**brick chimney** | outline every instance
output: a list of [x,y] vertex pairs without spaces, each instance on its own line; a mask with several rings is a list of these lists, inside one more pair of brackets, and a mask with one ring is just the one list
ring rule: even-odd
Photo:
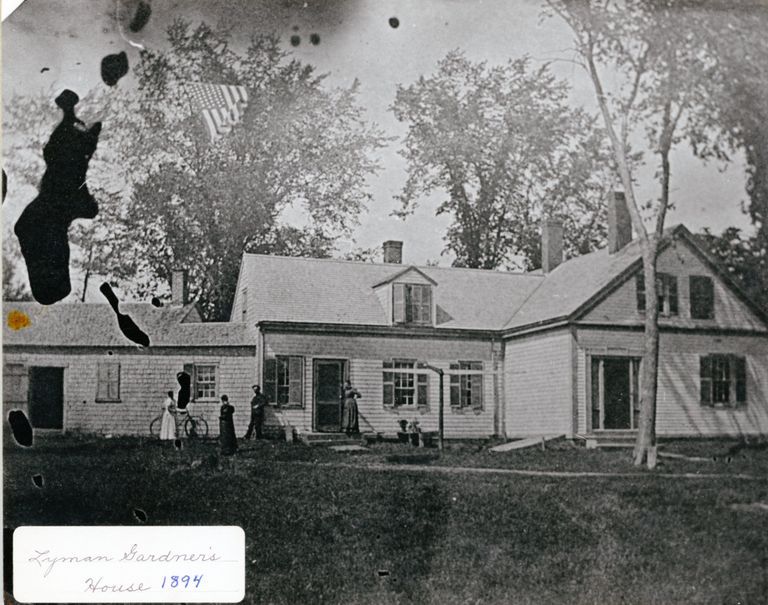
[[385,263],[400,264],[402,263],[402,255],[403,241],[398,241],[391,240],[383,242],[383,258]]
[[632,241],[632,231],[631,218],[628,209],[624,192],[616,191],[609,199],[607,211],[608,225],[608,250],[609,254],[614,254]]
[[187,270],[185,269],[178,268],[172,270],[171,287],[171,306],[180,306],[188,303],[187,274]]
[[541,252],[542,262],[542,272],[548,273],[555,269],[563,260],[563,224],[560,220],[548,218],[544,220],[542,227]]

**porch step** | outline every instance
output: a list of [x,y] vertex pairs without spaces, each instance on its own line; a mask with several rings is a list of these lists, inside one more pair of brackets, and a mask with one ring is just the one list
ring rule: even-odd
[[585,435],[579,435],[578,437],[585,440],[587,448],[630,448],[634,447],[637,433],[634,431],[603,431]]
[[298,435],[300,441],[307,445],[313,446],[318,445],[327,446],[331,445],[335,446],[340,445],[361,445],[363,436],[354,438],[349,436],[344,433],[303,432]]

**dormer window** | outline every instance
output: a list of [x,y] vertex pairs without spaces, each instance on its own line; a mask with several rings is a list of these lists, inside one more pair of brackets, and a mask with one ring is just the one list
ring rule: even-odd
[[401,324],[411,324],[432,325],[432,286],[423,284],[395,283],[393,287],[393,322]]

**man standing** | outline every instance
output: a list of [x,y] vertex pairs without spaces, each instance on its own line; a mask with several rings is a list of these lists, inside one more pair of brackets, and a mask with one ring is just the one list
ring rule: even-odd
[[251,400],[251,419],[246,433],[244,439],[250,439],[254,431],[257,439],[262,439],[262,427],[264,419],[265,409],[268,402],[266,396],[261,391],[260,386],[254,384],[252,387],[254,394]]

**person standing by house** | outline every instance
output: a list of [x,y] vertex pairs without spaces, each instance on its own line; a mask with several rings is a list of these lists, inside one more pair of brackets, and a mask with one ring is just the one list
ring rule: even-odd
[[251,400],[251,416],[249,425],[246,433],[244,439],[250,439],[254,431],[257,439],[262,439],[262,429],[267,402],[267,397],[262,393],[259,385],[253,384],[252,388],[254,395]]
[[237,449],[237,441],[235,433],[233,420],[234,408],[229,402],[228,396],[225,394],[221,396],[222,404],[220,410],[220,433],[219,437],[222,455],[233,455]]
[[163,413],[161,422],[160,435],[160,440],[175,440],[177,436],[175,415],[176,407],[173,397],[173,391],[167,391],[167,397],[163,404]]
[[356,389],[352,387],[350,380],[346,380],[342,390],[342,400],[343,404],[342,417],[342,430],[348,435],[359,433],[358,406],[355,400],[362,396]]

